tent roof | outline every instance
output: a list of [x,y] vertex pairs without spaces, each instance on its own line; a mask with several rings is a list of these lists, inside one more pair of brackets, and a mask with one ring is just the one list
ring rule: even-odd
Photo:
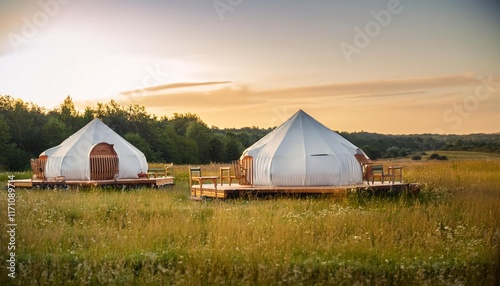
[[41,153],[40,156],[48,156],[48,160],[46,166],[46,175],[51,177],[60,176],[65,176],[69,179],[90,179],[90,165],[89,160],[90,152],[96,144],[103,143],[112,144],[119,158],[119,178],[135,178],[139,172],[146,172],[148,168],[146,158],[142,152],[119,135],[106,125],[99,119],[96,118],[65,140],[60,144]]
[[110,128],[99,119],[95,118],[90,122],[65,140],[60,144],[41,153],[41,155],[54,156],[63,156],[72,150],[79,151],[88,150],[90,153],[90,149],[96,144],[103,142],[116,145],[121,145],[120,148],[130,152],[143,154],[143,153]]
[[247,156],[253,157],[254,177],[254,184],[259,185],[340,185],[361,182],[362,176],[360,164],[353,155],[358,153],[364,154],[360,149],[338,134],[322,124],[300,109],[289,119],[243,152],[242,157]]
[[[248,155],[253,157],[260,152],[263,147],[270,145],[276,147],[289,141],[293,141],[294,145],[300,144],[304,151],[307,155],[315,155],[339,153],[346,149],[350,150],[354,149],[358,153],[363,153],[360,149],[337,133],[326,127],[301,109],[300,108],[293,116],[244,151],[241,158]],[[322,144],[324,143],[336,143],[334,144]]]

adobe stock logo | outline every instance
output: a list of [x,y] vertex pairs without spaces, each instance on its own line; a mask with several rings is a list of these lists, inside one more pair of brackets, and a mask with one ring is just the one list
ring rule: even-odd
[[40,29],[45,27],[49,23],[50,19],[55,17],[59,13],[61,5],[67,4],[71,0],[41,0],[37,2],[40,8],[41,9],[34,13],[30,18],[24,17],[21,18],[23,24],[21,29],[20,34],[15,33],[11,32],[7,36],[11,45],[16,52],[19,48],[22,44],[27,44],[31,40],[38,34]]
[[269,122],[269,126],[272,127],[276,127],[282,124],[292,116],[292,113],[290,113],[289,106],[285,105],[280,107],[282,108],[280,110],[277,106],[272,108],[273,115],[270,120]]
[[[493,95],[496,90],[493,85],[495,81],[490,73],[487,77],[481,75],[476,78],[478,82],[474,90],[474,94],[468,95],[463,98],[462,102],[456,103],[450,108],[445,111],[442,116],[444,122],[452,124],[451,127],[452,130],[456,130],[461,127],[464,120],[470,118],[471,114],[477,110],[482,102],[487,100]],[[433,132],[435,134],[440,134],[444,133],[444,130],[440,128],[436,128]]]
[[220,20],[220,21],[224,21],[224,14],[227,12],[232,12],[236,9],[235,8],[242,4],[243,0],[222,0],[224,1],[218,0],[214,0],[212,4]]
[[348,64],[350,64],[352,60],[352,56],[355,54],[360,54],[362,50],[370,45],[372,39],[380,35],[382,31],[382,28],[388,27],[392,20],[394,15],[398,15],[404,10],[399,0],[390,0],[387,5],[387,9],[383,9],[377,12],[373,10],[370,13],[374,20],[366,23],[363,30],[357,26],[354,27],[355,34],[353,38],[353,44],[350,44],[344,41],[340,43],[340,49]]
[[147,98],[149,89],[161,85],[166,85],[170,79],[171,81],[171,75],[168,71],[168,66],[157,63],[156,66],[148,65],[144,67],[145,73],[142,78],[142,85],[138,85],[133,88],[135,89],[120,93],[130,99],[135,103],[141,103]]

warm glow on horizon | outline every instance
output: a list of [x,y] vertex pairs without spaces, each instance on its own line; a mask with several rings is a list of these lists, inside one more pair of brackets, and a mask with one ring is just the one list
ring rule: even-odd
[[189,112],[197,114],[210,126],[227,127],[259,126],[264,128],[277,126],[301,108],[330,128],[341,131],[364,131],[395,134],[424,133],[466,134],[500,132],[500,53],[500,39],[497,35],[500,22],[500,5],[493,0],[428,2],[386,0],[339,3],[320,1],[312,3],[290,2],[241,1],[226,11],[216,10],[211,2],[189,3],[182,1],[161,2],[155,1],[69,1],[49,0],[30,3],[0,2],[0,17],[5,20],[0,29],[0,93],[51,108],[58,106],[69,94],[80,108],[113,99],[123,105],[138,104],[145,106],[149,112],[159,116]]

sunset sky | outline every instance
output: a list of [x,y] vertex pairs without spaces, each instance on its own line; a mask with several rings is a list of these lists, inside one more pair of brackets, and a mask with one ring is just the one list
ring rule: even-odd
[[212,0],[149,0],[145,1],[49,0],[30,1],[0,0],[0,93],[51,108],[57,106],[70,94],[79,108],[114,99],[122,104],[138,103],[157,116],[189,112],[197,114],[210,126],[227,127],[259,126],[270,127],[278,125],[301,108],[331,129],[342,131],[365,131],[392,134],[427,133],[463,134],[500,132],[500,0],[448,0],[436,1],[386,0],[344,1],[320,0],[316,1]]

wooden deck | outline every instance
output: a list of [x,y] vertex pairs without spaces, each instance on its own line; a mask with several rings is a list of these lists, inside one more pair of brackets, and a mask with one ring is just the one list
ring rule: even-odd
[[99,180],[68,180],[46,179],[45,180],[39,179],[9,180],[9,184],[15,187],[24,188],[47,188],[60,187],[64,188],[69,187],[94,187],[105,186],[128,187],[161,187],[174,184],[174,177],[160,177],[156,178],[149,178],[127,179]]
[[284,195],[305,194],[327,194],[337,196],[343,196],[347,194],[347,192],[353,190],[360,191],[364,190],[375,193],[386,193],[392,191],[400,191],[407,190],[414,194],[419,192],[420,186],[415,183],[384,183],[376,182],[373,184],[363,184],[343,186],[312,186],[306,187],[300,186],[296,187],[276,186],[278,187],[260,186],[256,186],[233,184],[230,187],[227,183],[222,185],[218,184],[216,188],[213,184],[204,184],[202,189],[200,191],[200,185],[193,185],[191,188],[191,195],[193,199],[198,199],[203,197],[212,198],[218,198],[222,199],[238,197],[244,195],[267,195],[280,194]]

